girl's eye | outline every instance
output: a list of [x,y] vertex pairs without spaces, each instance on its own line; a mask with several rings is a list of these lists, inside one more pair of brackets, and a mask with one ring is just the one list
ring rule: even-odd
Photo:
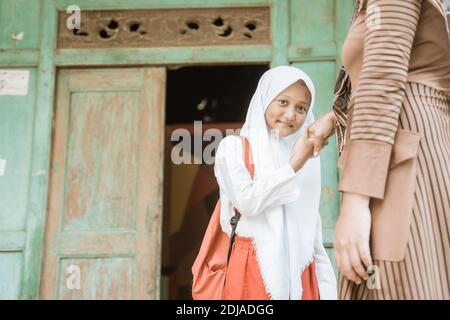
[[281,99],[279,100],[280,104],[284,106],[285,105],[287,105],[287,100],[285,99]]
[[300,106],[298,107],[297,108],[298,112],[302,113],[306,112],[306,108],[304,106]]

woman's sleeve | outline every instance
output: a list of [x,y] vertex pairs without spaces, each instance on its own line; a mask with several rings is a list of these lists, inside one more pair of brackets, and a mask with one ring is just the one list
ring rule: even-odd
[[294,201],[298,198],[300,192],[299,188],[295,182],[295,172],[291,166],[287,164],[272,172],[252,178],[246,167],[243,159],[242,146],[241,140],[238,137],[230,136],[223,139],[219,145],[216,155],[214,170],[221,192],[225,192],[233,205],[243,216],[250,217],[257,215],[269,207],[275,206]]
[[383,200],[391,152],[398,126],[400,112],[404,98],[411,50],[421,10],[422,0],[368,0],[366,15],[367,30],[364,37],[363,65],[360,75],[358,88],[351,100],[353,106],[350,130],[350,143],[346,143],[344,151],[348,153],[339,186],[340,191],[360,194]]

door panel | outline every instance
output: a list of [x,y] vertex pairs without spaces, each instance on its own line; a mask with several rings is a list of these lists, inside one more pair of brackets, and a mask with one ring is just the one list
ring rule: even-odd
[[23,262],[23,252],[2,252],[0,255],[0,299],[3,300],[7,299],[8,300],[18,299],[20,295],[20,285]]
[[[33,126],[34,108],[36,96],[35,92],[36,82],[36,69],[32,68],[28,69],[14,68],[14,70],[29,70],[28,94],[23,96],[0,95],[0,299],[18,299],[27,294],[22,286],[24,274],[33,268],[33,264],[25,259],[27,251],[40,249],[35,247],[26,248],[27,239],[37,230],[28,222],[31,214],[28,209],[28,201],[31,176],[30,169],[33,139]],[[0,31],[2,26],[1,18],[3,14],[0,4]],[[33,174],[37,176],[38,172]]]
[[119,228],[130,229],[135,225],[137,166],[137,158],[139,150],[139,92],[81,92],[72,94],[70,107],[72,111],[69,117],[67,149],[65,162],[65,169],[67,177],[64,181],[65,192],[63,201],[66,209],[63,213],[62,230],[82,230],[115,229]]
[[136,299],[157,298],[159,294],[161,208],[162,204],[162,184],[165,72],[163,68],[63,70],[58,74],[49,198],[45,236],[45,254],[41,282],[40,297],[46,299]]

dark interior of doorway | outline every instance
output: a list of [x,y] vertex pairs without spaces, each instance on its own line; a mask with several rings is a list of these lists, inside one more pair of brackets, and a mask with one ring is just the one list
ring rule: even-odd
[[197,253],[210,216],[219,197],[219,193],[212,165],[204,164],[187,164],[175,165],[171,160],[171,149],[179,142],[170,142],[171,132],[178,128],[193,129],[194,121],[202,121],[203,128],[217,128],[221,130],[240,127],[244,121],[247,109],[253,93],[261,76],[269,67],[268,65],[223,65],[219,66],[191,66],[167,71],[166,112],[166,132],[164,185],[163,229],[161,283],[161,299],[191,299],[191,290],[192,280],[191,267]]
[[268,66],[264,65],[233,65],[231,66],[215,66],[187,67],[176,70],[169,70],[167,74],[166,117],[166,124],[191,123],[195,120],[201,120],[205,123],[226,122],[244,122],[247,108],[260,76],[267,70]]

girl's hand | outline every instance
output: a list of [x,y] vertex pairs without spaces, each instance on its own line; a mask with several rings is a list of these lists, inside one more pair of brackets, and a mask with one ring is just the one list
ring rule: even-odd
[[337,266],[345,277],[359,284],[364,280],[368,280],[367,268],[372,265],[372,260],[370,252],[369,244],[371,225],[371,215],[369,207],[370,198],[362,195],[349,193],[344,193],[343,200],[338,220],[335,231],[334,240],[334,254]]
[[309,127],[305,125],[300,136],[293,146],[291,152],[290,164],[294,170],[296,172],[301,169],[308,159],[312,157],[313,149],[314,144],[312,140],[308,138],[308,132]]
[[309,135],[314,141],[314,146],[313,157],[317,157],[324,146],[328,144],[328,139],[333,133],[335,129],[335,117],[333,112],[329,112],[317,120],[310,126],[309,131]]

